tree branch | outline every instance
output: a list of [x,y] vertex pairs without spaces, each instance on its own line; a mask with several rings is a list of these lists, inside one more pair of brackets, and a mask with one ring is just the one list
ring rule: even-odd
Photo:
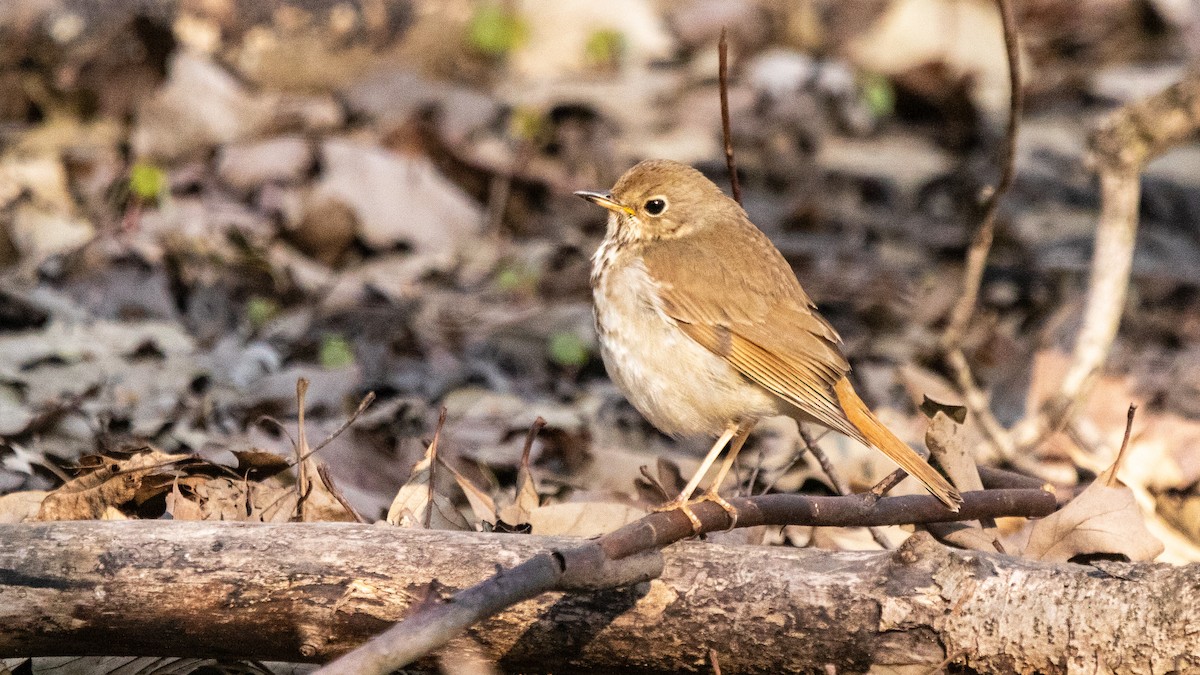
[[[579,590],[573,579],[593,579],[599,576],[592,568],[616,570],[614,588],[644,569],[643,555],[694,535],[691,522],[679,509],[652,514],[577,548],[540,555],[512,569],[502,571],[459,594],[443,605],[428,605],[362,647],[323,668],[319,673],[388,673],[432,652],[457,636],[459,632],[500,610],[548,591]],[[828,497],[776,494],[728,500],[739,512],[737,526],[780,525],[866,526],[959,521],[1007,515],[1031,517],[1047,515],[1055,509],[1053,495],[1037,490],[994,490],[963,493],[964,503],[958,513],[950,512],[931,494],[878,498],[867,495]],[[692,507],[705,533],[732,527],[728,514],[714,502],[705,502]],[[617,562],[633,556],[635,569],[627,570]],[[559,562],[556,570],[549,559]]]
[[1023,107],[1023,92],[1020,70],[1018,32],[1014,15],[1009,0],[996,0],[997,8],[1001,16],[1006,52],[1010,89],[1010,104],[1005,146],[999,183],[988,194],[985,200],[983,218],[973,237],[968,253],[962,293],[952,310],[949,323],[942,337],[941,345],[943,352],[952,352],[959,348],[966,330],[974,313],[986,263],[994,237],[995,223],[1000,201],[1011,185],[1015,172],[1015,159],[1020,118]]
[[[841,672],[864,672],[874,663],[936,665],[946,660],[980,673],[1038,672],[1056,674],[1110,668],[1129,673],[1187,672],[1200,667],[1193,634],[1200,621],[1200,565],[1097,563],[1093,566],[1035,563],[992,553],[954,551],[917,534],[897,551],[838,553],[777,547],[735,547],[690,541],[663,551],[663,576],[651,582],[594,594],[546,594],[506,609],[472,632],[486,654],[508,672],[675,672],[707,669],[713,648],[725,673],[821,672],[830,663]],[[545,552],[580,547],[579,540],[373,527],[347,523],[262,525],[154,521],[88,522],[0,525],[0,656],[119,654],[180,655],[267,660],[324,661],[351,648],[401,616],[433,578],[450,591],[466,588],[494,572],[495,564],[511,565]]]
[[1090,138],[1090,151],[1100,177],[1101,206],[1082,325],[1075,342],[1071,363],[1056,394],[1045,401],[1040,414],[1023,422],[1014,434],[1021,447],[1035,446],[1050,432],[1064,427],[1072,413],[1087,396],[1110,351],[1120,323],[1131,271],[1137,230],[1141,172],[1150,161],[1175,146],[1192,138],[1200,126],[1200,72],[1194,72],[1183,80],[1144,100],[1123,107],[1113,113]]

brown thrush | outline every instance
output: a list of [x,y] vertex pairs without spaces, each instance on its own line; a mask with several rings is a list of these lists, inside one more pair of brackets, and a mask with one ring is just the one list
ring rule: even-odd
[[959,492],[918,454],[885,427],[858,396],[847,377],[850,367],[841,351],[839,334],[817,311],[780,252],[750,220],[741,206],[695,169],[673,161],[651,160],[639,163],[624,174],[609,193],[579,192],[575,193],[611,211],[605,239],[593,257],[592,276],[596,322],[603,360],[609,375],[641,414],[667,435],[716,435],[717,440],[681,494],[664,509],[682,508],[698,531],[699,522],[688,506],[691,495],[727,443],[731,448],[710,488],[700,499],[720,503],[735,521],[737,512],[716,493],[758,418],[785,414],[804,422],[814,422],[881,450],[955,512],[961,503]]

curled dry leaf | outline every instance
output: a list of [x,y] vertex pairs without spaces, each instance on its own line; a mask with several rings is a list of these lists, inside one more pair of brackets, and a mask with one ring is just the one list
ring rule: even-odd
[[168,499],[168,511],[173,518],[181,520],[208,520],[280,523],[289,521],[296,504],[294,489],[277,485],[262,485],[240,480],[221,477],[191,484],[190,498],[179,488],[180,482],[174,485]]
[[[261,482],[225,477],[207,478],[203,476],[189,476],[176,479],[166,497],[166,511],[176,520],[211,520],[245,522],[283,523],[294,521],[298,498],[295,487],[274,479]],[[356,522],[355,518],[328,489],[320,478],[315,478],[306,497],[304,522]],[[309,469],[314,478],[319,472],[314,462]]]
[[409,480],[398,492],[389,509],[386,520],[389,524],[410,528],[470,530],[470,525],[446,495],[437,492],[434,477],[434,468],[437,464],[437,450],[441,429],[441,423],[423,458],[414,466]]
[[1133,561],[1152,560],[1164,551],[1163,544],[1148,531],[1132,491],[1123,485],[1108,486],[1109,469],[1059,511],[1035,523],[1024,551],[1024,557],[1051,562],[1065,562],[1078,555],[1093,554],[1122,554]]
[[531,523],[530,516],[540,505],[540,500],[533,477],[530,465],[530,461],[532,445],[538,433],[546,423],[543,418],[538,417],[533,424],[527,435],[518,472],[516,492],[512,503],[500,509],[498,514],[501,521],[511,526],[515,526]]
[[150,450],[121,459],[106,457],[99,467],[64,484],[45,497],[37,515],[37,520],[45,521],[60,520],[88,520],[101,518],[110,519],[134,498],[146,477],[163,471],[178,462],[189,459],[188,455],[163,453],[157,450]]
[[309,491],[305,498],[305,507],[303,511],[303,522],[357,522],[358,518],[352,513],[347,508],[334,493],[331,484],[327,484],[328,472],[322,472],[320,463],[314,457],[310,457],[303,462],[311,479]]
[[179,482],[175,481],[172,485],[172,490],[166,497],[166,513],[176,520],[205,520],[204,509],[195,501],[185,496],[179,489]]
[[475,517],[481,523],[488,523],[495,524],[498,518],[495,503],[489,494],[476,486],[472,481],[448,464],[439,459],[440,464],[450,471],[466,496]]

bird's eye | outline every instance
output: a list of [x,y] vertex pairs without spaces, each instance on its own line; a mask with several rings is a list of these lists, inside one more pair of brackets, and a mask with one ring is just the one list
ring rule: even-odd
[[653,216],[661,215],[667,208],[667,203],[665,199],[660,197],[656,197],[645,202],[644,209],[647,213]]

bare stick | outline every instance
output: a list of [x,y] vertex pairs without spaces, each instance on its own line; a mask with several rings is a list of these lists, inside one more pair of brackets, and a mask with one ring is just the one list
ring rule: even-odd
[[298,409],[297,428],[297,434],[298,440],[294,448],[296,459],[297,481],[296,485],[297,499],[295,510],[295,517],[302,522],[307,521],[305,516],[307,497],[311,490],[311,478],[308,472],[308,466],[304,459],[309,449],[305,421],[306,393],[310,382],[305,378],[298,378],[296,385],[296,396]]
[[[833,465],[824,451],[819,446],[802,424],[798,426],[800,435],[805,445],[806,450],[814,456],[825,474],[831,482],[839,495],[847,495],[851,493],[850,487]],[[879,528],[872,526],[867,529],[873,538],[885,551],[893,548],[887,538]]]
[[709,658],[713,675],[721,675],[721,670],[717,652],[716,650],[710,648],[709,653]]
[[366,524],[367,520],[353,507],[333,481],[332,477],[329,472],[327,464],[323,463],[318,463],[317,468],[317,472],[323,483],[326,488],[346,511],[354,517],[356,522]]
[[430,529],[432,521],[433,507],[435,494],[437,457],[437,452],[441,434],[447,417],[447,408],[443,405],[440,410],[436,428],[428,449],[430,459],[427,500],[431,507],[426,509],[424,527],[426,529]]
[[724,148],[727,170],[729,174],[733,199],[740,204],[742,200],[739,180],[734,155],[728,97],[728,46],[726,30],[723,26],[718,44],[719,60],[719,88]]
[[368,392],[360,402],[357,408],[346,420],[341,426],[316,446],[308,453],[304,455],[302,459],[306,459],[310,456],[318,452],[348,429],[374,401],[376,396],[374,392]]
[[[613,588],[656,576],[661,569],[658,549],[696,534],[688,517],[680,510],[653,513],[577,548],[542,554],[460,592],[446,602],[426,604],[420,610],[359,648],[316,671],[324,675],[339,673],[388,673],[432,652],[470,626],[514,604],[549,591]],[[1053,495],[1036,490],[992,490],[963,493],[963,505],[957,514],[948,510],[933,495],[909,495],[875,499],[867,495],[828,497],[777,494],[728,500],[738,511],[737,527],[792,524],[840,526],[844,527],[956,521],[1005,516],[1039,517],[1052,513],[1056,506]],[[724,530],[732,525],[729,514],[718,504],[708,501],[691,506],[701,525],[701,532]]]
[[1001,457],[1010,462],[1017,461],[1012,438],[995,418],[986,397],[977,385],[969,364],[961,349],[961,344],[975,311],[988,256],[994,239],[995,223],[1001,199],[1010,188],[1015,174],[1015,159],[1020,118],[1023,107],[1023,90],[1020,71],[1018,30],[1009,0],[996,0],[997,8],[1001,16],[1009,76],[1009,117],[999,183],[985,196],[984,215],[968,249],[961,294],[951,312],[949,322],[939,342],[939,346],[971,413],[975,416],[988,439]]
[[893,489],[909,475],[903,468],[898,468],[873,486],[868,492],[871,497],[876,499],[881,498]]
[[951,313],[951,318],[941,340],[942,351],[947,352],[958,347],[973,316],[987,259],[994,238],[995,222],[1001,199],[1011,186],[1015,170],[1015,159],[1020,118],[1023,105],[1023,97],[1019,58],[1019,48],[1016,22],[1009,0],[996,0],[997,8],[1001,15],[1008,67],[1010,90],[1010,101],[1007,137],[1000,180],[994,189],[990,190],[985,198],[983,218],[973,237],[968,253],[962,292]]
[[1101,206],[1082,325],[1076,339],[1070,366],[1061,381],[1058,392],[1046,400],[1039,414],[1022,422],[1014,435],[1023,447],[1044,436],[1047,429],[1062,427],[1064,422],[1089,394],[1096,375],[1104,365],[1118,330],[1128,287],[1138,223],[1138,208],[1140,200],[1140,173],[1151,160],[1177,145],[1191,139],[1200,127],[1200,72],[1192,72],[1185,79],[1146,99],[1124,106],[1109,117],[1090,138],[1091,158],[1100,173]]
[[1137,408],[1136,404],[1130,404],[1127,413],[1127,419],[1122,442],[1116,458],[1109,473],[1106,483],[1108,487],[1112,487],[1115,483],[1117,474],[1122,463],[1130,440],[1133,422]]
[[1039,489],[1047,492],[1054,493],[1055,489],[1053,485],[1034,476],[983,465],[977,467],[982,482],[985,489]]

